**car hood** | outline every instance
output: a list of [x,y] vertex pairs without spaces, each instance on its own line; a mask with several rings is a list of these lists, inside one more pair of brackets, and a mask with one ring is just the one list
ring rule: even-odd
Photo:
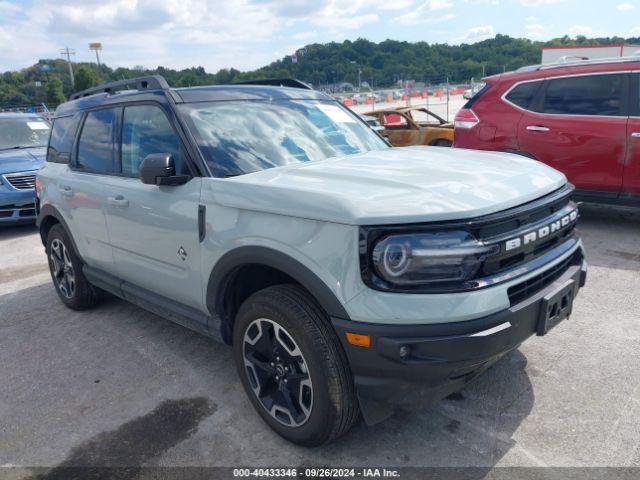
[[563,174],[541,163],[513,154],[435,147],[406,147],[388,149],[314,162],[274,168],[227,179],[215,179],[214,195],[219,203],[232,207],[355,225],[410,223],[471,218],[511,208],[538,198],[556,190],[567,182]]
[[37,170],[44,164],[46,155],[46,150],[43,146],[36,148],[31,148],[4,150],[0,150],[0,174]]

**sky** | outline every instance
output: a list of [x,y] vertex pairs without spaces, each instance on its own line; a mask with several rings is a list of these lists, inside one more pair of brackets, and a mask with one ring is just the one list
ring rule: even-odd
[[456,44],[477,42],[499,33],[538,40],[546,40],[565,35],[640,37],[640,0],[222,0],[0,0],[0,72],[28,67],[42,58],[60,58],[60,49],[67,47],[75,49],[75,61],[91,61],[96,58],[89,48],[89,42],[103,43],[102,61],[112,67],[155,67],[159,65],[175,68],[202,66],[209,72],[232,67],[241,70],[251,70],[288,55],[306,44],[364,38],[377,42],[388,39]]

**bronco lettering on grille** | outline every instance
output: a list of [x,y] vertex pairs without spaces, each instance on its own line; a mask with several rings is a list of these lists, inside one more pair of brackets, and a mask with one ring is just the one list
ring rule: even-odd
[[563,229],[576,221],[578,217],[578,213],[575,209],[567,215],[557,220],[535,230],[533,230],[517,237],[510,239],[505,242],[505,251],[510,251],[535,242]]

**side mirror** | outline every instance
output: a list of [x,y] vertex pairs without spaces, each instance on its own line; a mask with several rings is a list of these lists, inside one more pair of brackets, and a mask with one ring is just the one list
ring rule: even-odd
[[175,162],[171,154],[165,153],[159,154],[151,154],[145,157],[139,168],[139,177],[142,183],[161,186],[170,186],[181,185],[187,182],[191,178],[187,175],[176,175]]

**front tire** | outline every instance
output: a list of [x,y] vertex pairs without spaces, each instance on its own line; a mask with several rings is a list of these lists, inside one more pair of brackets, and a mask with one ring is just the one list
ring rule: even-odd
[[57,224],[48,231],[46,252],[53,284],[60,299],[66,306],[74,310],[85,310],[93,307],[99,302],[100,296],[99,291],[87,281],[82,270],[82,263],[66,231],[61,225]]
[[335,439],[347,432],[357,420],[359,412],[352,378],[347,359],[326,315],[306,291],[296,285],[278,285],[256,292],[241,305],[235,320],[233,344],[235,362],[245,390],[255,409],[270,427],[287,440],[305,446],[317,446]]

